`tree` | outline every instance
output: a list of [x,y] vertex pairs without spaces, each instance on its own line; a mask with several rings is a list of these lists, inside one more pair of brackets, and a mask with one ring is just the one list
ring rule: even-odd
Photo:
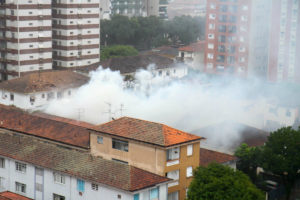
[[239,158],[237,164],[237,168],[249,176],[253,182],[256,182],[257,178],[256,170],[258,166],[259,168],[260,162],[259,164],[260,160],[261,152],[260,148],[254,147],[249,147],[247,144],[243,143],[237,150],[236,149],[235,156]]
[[263,193],[252,184],[248,176],[240,171],[235,171],[231,168],[216,163],[211,163],[207,168],[199,166],[194,172],[194,178],[191,183],[189,187],[188,194],[188,200],[230,200],[234,199],[245,200],[262,200],[265,198]]
[[286,189],[286,199],[288,200],[290,196],[292,188],[293,188],[297,179],[299,179],[300,161],[300,129],[295,130],[290,127],[285,127],[279,129],[269,135],[267,143],[263,146],[261,154],[261,166],[263,169],[281,177],[283,183]]
[[101,52],[101,60],[105,60],[110,58],[126,56],[133,56],[138,55],[138,52],[134,47],[125,45],[115,45],[113,46],[104,48]]

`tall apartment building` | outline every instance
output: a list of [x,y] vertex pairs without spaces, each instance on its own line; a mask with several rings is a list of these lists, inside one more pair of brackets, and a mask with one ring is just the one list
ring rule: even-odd
[[18,75],[23,72],[48,69],[52,69],[52,53],[51,20],[51,0],[0,0],[0,41],[1,57],[0,61],[1,77],[2,80],[9,79]]
[[206,37],[207,45],[205,49],[205,71],[209,73],[232,73],[244,76],[247,74],[248,66],[249,31],[250,25],[251,1],[227,0],[208,0],[207,5],[207,16],[206,31],[207,29]]
[[275,2],[273,0],[271,6],[272,6],[271,19],[270,33],[269,37],[270,37],[269,53],[269,57],[268,78],[272,82],[285,80],[294,81],[300,81],[300,59],[299,55],[300,47],[300,0],[280,0]]
[[205,53],[205,63],[207,72],[226,72],[246,75],[254,75],[273,82],[290,80],[288,81],[300,80],[300,57],[296,54],[300,49],[300,28],[299,24],[300,20],[300,2],[297,0],[281,0],[277,1],[267,0],[250,0],[246,1],[236,0],[209,0],[207,3],[207,45]]
[[99,61],[100,57],[100,39],[99,0],[59,0],[52,0],[52,17],[53,50],[53,67],[63,67],[86,66]]
[[126,16],[131,17],[144,16],[142,17],[151,16],[158,16],[159,14],[159,0],[101,0],[101,6],[100,11],[101,15],[101,19],[106,18],[107,18],[107,13],[112,14],[110,15],[115,15],[117,14]]

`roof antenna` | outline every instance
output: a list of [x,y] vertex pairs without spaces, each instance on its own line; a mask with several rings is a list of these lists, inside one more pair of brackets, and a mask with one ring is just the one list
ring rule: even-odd
[[125,109],[124,110],[124,106],[123,102],[120,106],[120,114],[121,116],[119,117],[123,117],[123,112]]
[[81,119],[81,116],[83,116],[85,110],[83,109],[85,108],[78,108],[78,121],[82,120]]
[[112,114],[111,105],[112,107],[111,103],[105,102],[108,106],[108,111],[103,113],[108,113],[109,115],[109,120],[110,122],[112,118]]

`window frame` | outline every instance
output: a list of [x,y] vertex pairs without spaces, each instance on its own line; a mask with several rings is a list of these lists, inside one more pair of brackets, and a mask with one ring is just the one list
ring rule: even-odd
[[26,184],[18,182],[15,182],[15,190],[17,193],[21,193],[26,194]]
[[0,168],[5,168],[5,158],[1,157],[0,158]]
[[[112,138],[112,148],[118,150],[126,152],[129,152],[129,142],[124,140],[120,140],[115,138]],[[120,146],[119,146],[117,145],[122,145]],[[125,146],[121,146],[123,145]]]
[[65,184],[66,183],[65,176],[65,175],[58,173],[54,172],[53,175],[53,177],[54,183],[61,184]]
[[25,163],[17,162],[16,160],[15,165],[16,172],[17,171],[22,173],[26,173],[26,171],[27,165]]

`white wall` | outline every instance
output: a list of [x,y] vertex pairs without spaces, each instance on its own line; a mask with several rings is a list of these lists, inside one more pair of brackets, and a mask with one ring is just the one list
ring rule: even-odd
[[[76,93],[77,89],[78,88],[69,88],[71,89],[60,90],[56,90],[44,92],[40,92],[28,94],[15,93],[6,91],[4,90],[0,90],[0,104],[9,105],[13,105],[20,108],[27,110],[28,109],[33,109],[47,105],[47,104],[51,101],[47,99],[47,94],[53,92],[53,99],[58,99],[58,93],[61,92],[63,98],[71,97]],[[10,94],[14,94],[14,99],[13,102],[10,98]],[[30,101],[30,97],[34,97],[35,100],[32,104]],[[71,94],[69,96],[69,92],[70,90]]]
[[[135,192],[135,193],[124,191],[104,185],[98,184],[98,191],[92,190],[91,185],[92,183],[88,181],[85,181],[85,189],[81,196],[77,188],[77,178],[66,174],[64,174],[65,178],[65,184],[57,183],[54,181],[53,170],[48,169],[44,169],[43,178],[39,178],[40,176],[36,174],[36,166],[26,163],[26,172],[24,173],[17,171],[15,165],[16,160],[11,159],[3,157],[1,158],[5,158],[5,168],[0,168],[0,179],[4,178],[3,187],[0,188],[0,191],[9,191],[17,193],[15,186],[15,182],[26,184],[26,193],[20,193],[20,194],[33,199],[40,200],[53,200],[53,194],[57,194],[65,197],[66,200],[93,200],[97,199],[114,200],[119,199],[117,195],[121,195],[121,200],[133,200],[133,196],[136,192],[140,194],[140,200],[149,200],[150,194],[150,188]],[[159,187],[159,200],[167,200],[167,184],[161,184]],[[43,192],[40,192],[40,195],[36,195],[35,190],[35,182],[43,184]]]

